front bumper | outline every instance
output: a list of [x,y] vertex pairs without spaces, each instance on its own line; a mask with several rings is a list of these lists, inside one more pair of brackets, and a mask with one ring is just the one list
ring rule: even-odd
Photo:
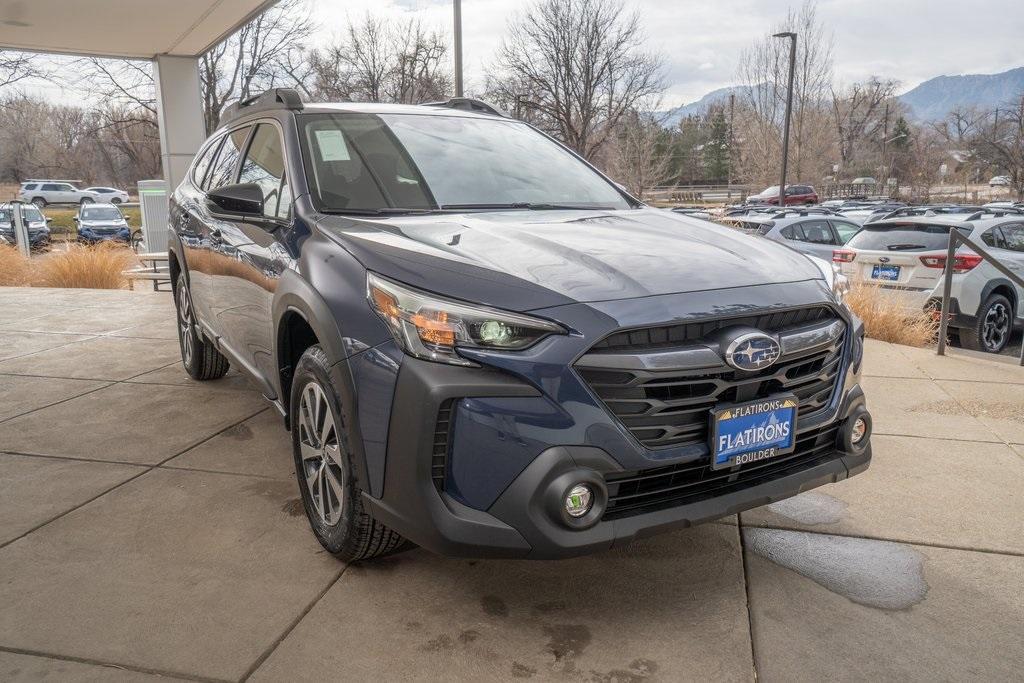
[[[637,538],[708,521],[786,498],[825,484],[837,482],[867,469],[872,455],[869,439],[857,450],[842,445],[842,437],[852,417],[866,411],[863,393],[857,383],[846,384],[834,417],[826,427],[837,428],[835,439],[812,455],[738,485],[722,487],[710,495],[621,517],[602,519],[582,530],[563,523],[551,502],[560,502],[565,483],[585,479],[600,487],[607,476],[624,471],[623,465],[604,449],[590,445],[552,445],[524,460],[516,456],[538,446],[525,430],[499,424],[488,440],[476,438],[477,453],[467,453],[463,442],[460,454],[463,459],[476,455],[487,465],[462,476],[486,489],[488,476],[511,481],[484,510],[456,499],[472,502],[471,491],[448,491],[437,475],[436,439],[439,413],[452,401],[475,397],[499,397],[516,405],[528,405],[543,397],[535,387],[496,370],[453,367],[405,358],[399,371],[391,415],[383,493],[379,498],[364,492],[364,503],[373,516],[421,546],[443,555],[477,557],[516,557],[546,559],[569,557],[623,545]],[[528,418],[550,430],[556,427],[553,415],[533,414]],[[476,417],[487,422],[494,417],[480,414]]]

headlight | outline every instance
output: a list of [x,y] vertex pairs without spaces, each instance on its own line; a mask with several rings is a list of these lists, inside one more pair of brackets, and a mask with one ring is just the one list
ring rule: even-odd
[[458,365],[475,365],[455,352],[458,347],[489,349],[522,350],[551,334],[565,334],[566,330],[556,323],[515,313],[462,303],[415,290],[368,272],[367,285],[369,303],[387,324],[397,343],[409,354],[419,358]]
[[837,264],[814,256],[807,257],[818,267],[837,302],[841,304],[846,294],[850,288],[848,278],[842,274]]

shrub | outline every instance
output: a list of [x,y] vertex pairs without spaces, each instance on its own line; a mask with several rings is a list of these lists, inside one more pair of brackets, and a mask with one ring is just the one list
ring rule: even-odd
[[127,281],[123,274],[125,270],[137,263],[134,253],[125,246],[105,241],[95,246],[70,245],[67,252],[55,252],[45,257],[38,259],[32,283],[37,286],[71,288],[118,289],[126,287]]
[[898,293],[891,290],[884,290],[876,285],[860,284],[853,286],[844,299],[857,316],[863,320],[867,337],[887,342],[917,347],[927,346],[935,341],[938,324],[928,312],[922,311],[916,314],[911,313],[900,306],[897,300]]
[[23,256],[19,250],[15,247],[0,243],[0,286],[26,286],[31,284],[32,274],[32,262]]

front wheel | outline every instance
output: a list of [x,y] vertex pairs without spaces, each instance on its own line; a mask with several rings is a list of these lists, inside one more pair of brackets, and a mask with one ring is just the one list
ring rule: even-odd
[[406,542],[401,536],[376,520],[365,511],[352,464],[347,428],[341,413],[339,394],[329,373],[330,361],[320,346],[314,345],[305,351],[297,364],[290,397],[290,419],[295,467],[303,505],[314,535],[324,548],[345,562],[355,562],[403,550]]
[[964,348],[991,353],[999,353],[1004,349],[1009,341],[1012,331],[1014,315],[1010,301],[1004,296],[1000,294],[992,294],[981,307],[974,325],[970,328],[962,328],[960,335],[960,340]]
[[190,378],[202,381],[217,379],[224,376],[229,368],[229,361],[210,343],[203,340],[199,333],[192,300],[185,275],[180,274],[175,287],[175,301],[177,312],[178,334],[183,365]]
[[47,202],[44,198],[40,197],[33,198],[31,203],[35,205],[37,208],[42,209],[47,206]]
[[80,200],[80,204],[83,205],[94,203],[93,199],[88,197],[84,197]]
[[122,203],[122,199],[114,197],[116,198],[111,199],[111,204],[117,205]]

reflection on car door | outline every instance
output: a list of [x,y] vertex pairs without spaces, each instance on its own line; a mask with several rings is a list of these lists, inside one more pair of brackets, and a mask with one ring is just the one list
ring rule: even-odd
[[287,231],[290,217],[291,199],[280,132],[273,123],[263,122],[257,125],[243,157],[237,182],[258,184],[263,191],[264,215],[262,219],[234,221],[230,230],[222,229],[225,254],[231,253],[231,267],[218,277],[214,295],[218,327],[224,334],[223,342],[242,363],[249,365],[253,375],[265,380],[264,393],[274,399],[273,378],[278,369],[274,354],[272,311],[274,295],[281,275],[292,261],[282,239]]
[[[186,259],[188,263],[193,303],[201,320],[211,327],[218,337],[221,333],[217,318],[217,304],[216,289],[220,275],[230,266],[233,256],[227,246],[230,233],[237,230],[234,224],[214,217],[207,208],[204,195],[191,208],[196,212],[193,235],[186,247]],[[245,126],[226,134],[202,186],[206,192],[235,182],[241,151],[252,126]]]

